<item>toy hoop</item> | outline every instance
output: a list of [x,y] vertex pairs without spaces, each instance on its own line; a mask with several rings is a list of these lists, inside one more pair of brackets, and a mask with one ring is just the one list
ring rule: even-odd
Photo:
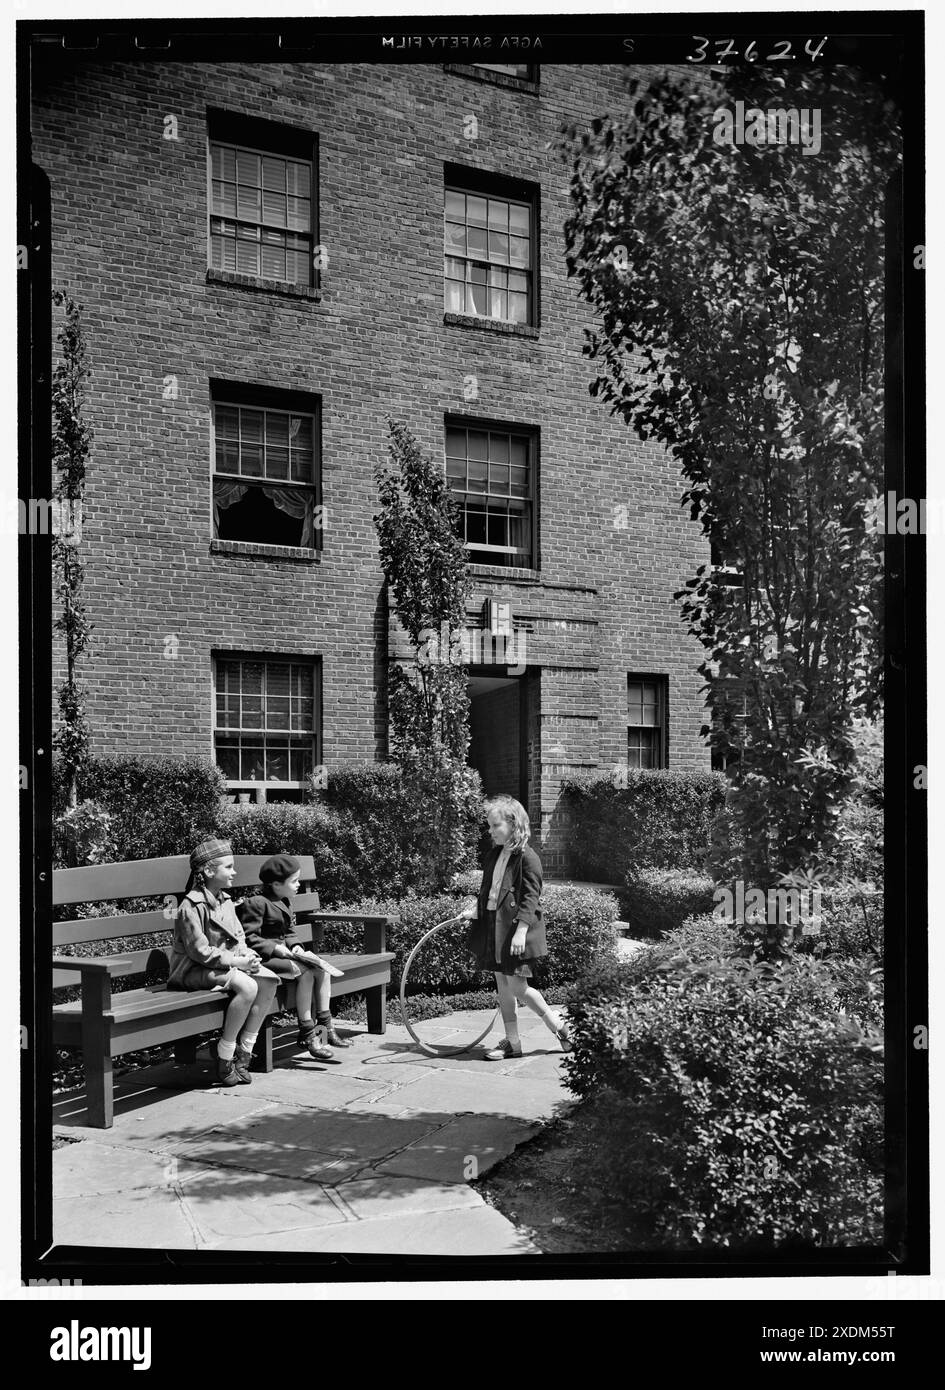
[[427,940],[442,928],[454,925],[456,918],[449,918],[434,926],[421,937],[408,956],[402,974],[400,988],[400,1002],[403,1021],[407,1031],[421,1050],[432,1056],[455,1056],[467,1051],[477,1045],[495,1026],[500,1012],[498,1008],[486,1027],[475,1039],[460,1046],[447,1047],[440,1045],[427,1043],[419,1037],[407,1017],[406,1002],[406,990],[410,967],[416,955]]

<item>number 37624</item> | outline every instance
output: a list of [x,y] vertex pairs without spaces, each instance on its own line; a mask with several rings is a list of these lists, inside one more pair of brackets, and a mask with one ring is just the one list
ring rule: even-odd
[[[760,61],[765,62],[792,61],[795,57],[790,40],[774,41],[773,51],[762,57],[755,41],[750,42],[744,53],[740,53],[734,41],[730,39],[721,39],[713,40],[703,36],[693,35],[693,40],[697,47],[697,52],[686,54],[686,62],[703,62],[707,60],[715,64],[722,63],[732,58],[749,62]],[[811,38],[805,43],[803,53],[812,61],[816,61],[827,42],[826,36],[813,47],[815,41]],[[710,58],[709,47],[714,44],[715,56]]]

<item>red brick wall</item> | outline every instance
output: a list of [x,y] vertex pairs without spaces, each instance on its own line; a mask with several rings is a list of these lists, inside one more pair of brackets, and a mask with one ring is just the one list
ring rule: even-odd
[[[385,456],[387,413],[406,419],[426,450],[441,458],[446,413],[517,422],[540,429],[540,572],[478,573],[472,610],[488,595],[510,598],[540,680],[541,813],[546,831],[561,777],[576,768],[615,764],[625,756],[625,690],[628,671],[668,676],[671,766],[706,769],[697,646],[687,637],[670,595],[707,555],[700,537],[679,507],[680,478],[664,452],[640,441],[587,393],[593,372],[580,351],[590,315],[565,273],[561,227],[567,205],[567,169],[546,146],[564,119],[589,120],[626,102],[620,67],[544,67],[537,98],[445,72],[441,64],[397,66],[102,64],[80,55],[40,55],[35,91],[34,156],[53,184],[54,281],[81,301],[92,370],[89,418],[96,433],[83,526],[94,643],[83,671],[97,750],[210,753],[212,747],[210,652],[220,648],[322,657],[324,759],[385,756],[388,617],[375,546],[373,466]],[[320,239],[330,254],[320,301],[207,282],[206,107],[217,106],[307,128],[319,135]],[[322,397],[324,547],[318,562],[211,553],[209,420],[211,376],[315,392]],[[442,202],[444,160],[515,176],[540,185],[540,332],[529,337],[443,323]],[[161,138],[168,114],[178,118],[178,141]],[[465,116],[478,118],[478,139],[463,138]],[[478,400],[463,399],[467,376],[478,378]],[[174,375],[180,395],[164,399],[164,380]],[[177,637],[176,660],[164,656],[168,636]]]

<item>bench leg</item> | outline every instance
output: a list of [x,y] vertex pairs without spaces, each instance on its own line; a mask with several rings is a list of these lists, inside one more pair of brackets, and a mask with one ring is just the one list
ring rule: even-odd
[[264,1021],[254,1048],[251,1071],[267,1073],[273,1071],[272,1026],[272,1017],[271,1015]]
[[106,975],[82,976],[82,1040],[89,1126],[99,1128],[110,1128],[113,1124],[113,1073],[110,1049],[110,1020],[102,1016],[111,1008],[110,980]]
[[366,999],[368,1031],[373,1034],[382,1034],[386,1033],[387,1011],[387,986],[383,984],[366,990]]
[[174,1045],[174,1060],[176,1065],[191,1065],[196,1063],[197,1053],[197,1037],[189,1037],[177,1040]]

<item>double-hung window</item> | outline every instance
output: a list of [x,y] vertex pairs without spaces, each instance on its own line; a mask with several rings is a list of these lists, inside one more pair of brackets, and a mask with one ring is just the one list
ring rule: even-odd
[[454,181],[446,183],[444,209],[444,267],[446,312],[524,325],[536,324],[535,283],[536,200],[522,196],[511,196],[497,187],[496,191],[481,191]]
[[641,677],[629,675],[627,688],[628,715],[627,750],[627,763],[630,768],[660,768],[666,766],[666,681],[660,677]]
[[215,662],[215,759],[231,792],[263,792],[262,801],[272,792],[303,793],[317,760],[317,662],[291,657],[218,655]]
[[221,382],[214,385],[212,407],[213,429],[213,534],[216,539],[301,548],[315,548],[319,532],[317,507],[319,420],[317,397],[295,397],[292,393],[262,392]]
[[534,564],[534,509],[537,462],[537,437],[535,431],[452,420],[446,424],[446,473],[448,485],[459,503],[461,515],[461,533],[472,563],[532,568]]
[[222,113],[212,113],[209,128],[209,266],[214,270],[242,274],[259,280],[280,282],[288,286],[311,287],[314,282],[314,251],[317,238],[316,149],[314,136],[269,122]]

